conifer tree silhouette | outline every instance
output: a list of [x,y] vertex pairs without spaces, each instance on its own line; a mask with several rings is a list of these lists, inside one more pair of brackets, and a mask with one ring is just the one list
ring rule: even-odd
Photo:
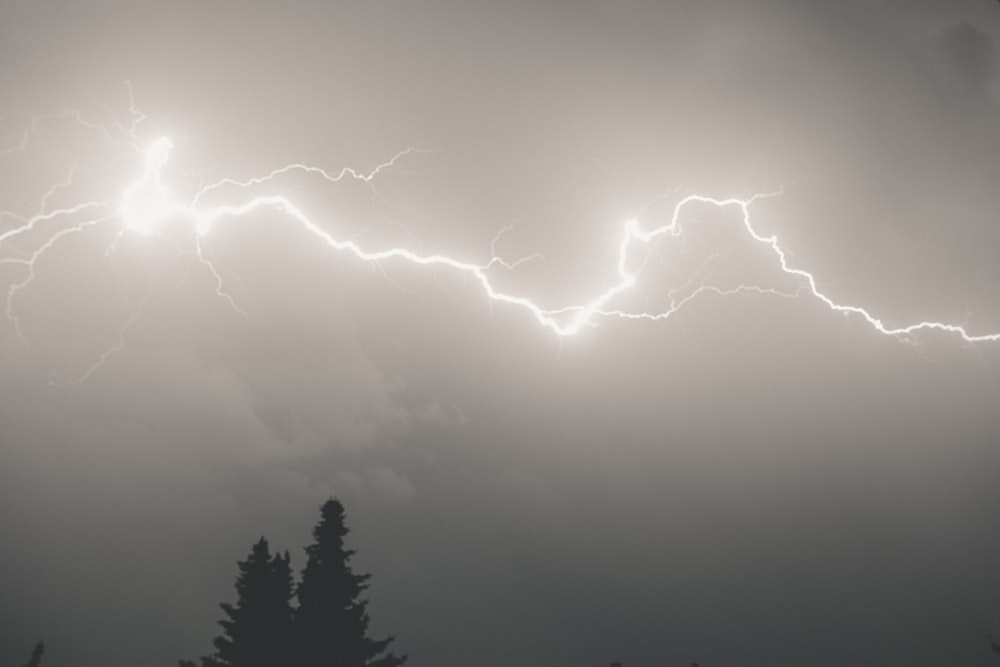
[[354,552],[345,547],[344,539],[348,532],[344,509],[339,500],[331,498],[321,506],[321,517],[313,532],[314,543],[306,548],[307,560],[297,592],[298,606],[295,616],[295,633],[297,648],[297,667],[396,667],[406,661],[406,655],[399,656],[387,651],[394,638],[374,639],[367,636],[369,621],[366,599],[360,597],[367,587],[370,575],[354,573],[349,562]]
[[[288,667],[293,664],[292,650],[293,611],[290,602],[293,595],[292,577],[288,553],[271,555],[266,538],[262,537],[253,547],[247,559],[238,563],[239,573],[236,583],[237,601],[235,605],[224,603],[220,605],[227,617],[219,622],[225,632],[213,641],[216,650],[215,655],[201,658],[201,667]],[[180,661],[180,667],[196,667],[194,662]]]
[[25,665],[25,667],[39,667],[41,663],[41,659],[44,652],[44,644],[40,640],[34,647],[33,651],[29,660]]

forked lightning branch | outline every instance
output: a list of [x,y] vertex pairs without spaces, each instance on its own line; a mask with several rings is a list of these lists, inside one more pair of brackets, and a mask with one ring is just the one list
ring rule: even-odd
[[[197,259],[212,275],[217,296],[242,313],[237,300],[227,291],[223,273],[203,247],[218,222],[265,211],[303,230],[309,238],[352,261],[368,263],[387,273],[400,263],[459,274],[477,285],[487,300],[524,314],[555,336],[569,337],[608,318],[655,321],[667,319],[700,296],[750,293],[815,299],[833,312],[856,318],[882,334],[911,342],[935,330],[970,344],[1000,341],[1000,332],[974,332],[959,324],[925,320],[903,325],[890,325],[862,306],[840,303],[823,292],[814,274],[794,263],[776,236],[760,232],[754,222],[754,204],[777,193],[762,194],[747,198],[718,198],[692,194],[678,200],[664,223],[653,227],[634,219],[625,222],[616,240],[617,260],[606,287],[575,303],[547,304],[526,293],[515,293],[499,288],[495,269],[515,270],[526,257],[513,262],[494,253],[486,262],[475,262],[446,254],[428,253],[408,247],[368,247],[355,239],[330,232],[330,221],[315,218],[284,193],[266,194],[267,188],[280,177],[299,175],[322,179],[333,184],[350,178],[374,189],[375,178],[417,150],[409,148],[367,172],[347,168],[333,172],[307,164],[290,163],[250,179],[222,178],[195,189],[193,197],[179,198],[166,170],[174,144],[167,136],[143,143],[138,137],[139,126],[147,119],[130,103],[128,122],[96,123],[77,111],[56,113],[80,131],[97,135],[102,142],[119,145],[141,159],[141,168],[121,184],[117,196],[105,200],[81,201],[62,207],[48,206],[56,193],[73,186],[77,170],[71,170],[67,179],[51,184],[30,216],[10,210],[0,210],[0,264],[13,265],[19,274],[6,286],[4,313],[24,345],[31,345],[20,324],[26,289],[38,276],[40,259],[71,236],[99,226],[111,226],[117,239],[127,235],[162,236],[165,222],[179,220],[191,225]],[[657,290],[659,286],[643,278],[655,243],[665,239],[682,239],[692,226],[705,223],[688,214],[693,205],[707,205],[735,211],[746,240],[765,252],[775,271],[785,275],[783,287],[755,283],[721,287],[695,272],[683,281],[684,288],[668,292],[665,305],[653,310],[634,310],[620,305],[636,292]],[[127,343],[128,331],[143,315],[140,304],[118,329],[115,343],[96,357],[86,371],[67,384],[82,383]],[[12,146],[0,147],[0,160],[10,160],[30,151],[40,122],[36,117]],[[108,255],[121,251],[115,242],[104,253]],[[223,195],[228,196],[224,203],[207,204]]]

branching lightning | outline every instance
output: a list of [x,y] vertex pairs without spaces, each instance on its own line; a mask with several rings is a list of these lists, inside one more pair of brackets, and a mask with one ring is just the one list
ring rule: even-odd
[[[129,117],[125,123],[115,116],[109,124],[90,121],[79,111],[66,111],[46,117],[67,120],[142,159],[142,171],[121,187],[119,196],[105,201],[86,201],[54,209],[50,205],[58,193],[74,185],[80,170],[77,165],[42,195],[35,213],[22,215],[10,210],[0,210],[0,264],[19,267],[20,275],[7,286],[4,311],[24,345],[31,345],[23,331],[19,311],[20,295],[37,277],[39,260],[67,237],[98,227],[110,226],[119,240],[127,235],[157,236],[172,244],[162,229],[170,220],[192,225],[195,258],[213,277],[216,295],[237,311],[247,315],[227,289],[224,274],[204,244],[220,221],[239,218],[258,211],[270,211],[302,228],[315,242],[387,272],[394,262],[441,269],[463,275],[479,287],[490,303],[503,304],[525,312],[542,327],[561,337],[572,336],[603,318],[656,321],[668,318],[702,295],[747,293],[816,299],[832,311],[861,320],[883,335],[914,341],[923,332],[939,331],[969,343],[1000,342],[1000,333],[972,333],[961,325],[928,320],[894,327],[860,306],[839,303],[821,289],[814,274],[794,264],[776,236],[759,232],[751,215],[756,203],[780,193],[759,194],[745,199],[687,195],[674,204],[669,220],[660,226],[644,227],[636,218],[625,223],[616,241],[617,260],[610,285],[580,302],[552,307],[529,296],[500,290],[493,274],[497,266],[512,272],[525,261],[541,258],[537,253],[512,261],[497,254],[496,243],[510,228],[502,228],[490,245],[490,258],[484,262],[468,261],[445,254],[419,252],[408,247],[367,248],[355,238],[338,237],[284,194],[254,194],[281,177],[298,174],[336,183],[349,179],[374,188],[375,179],[418,150],[410,147],[366,172],[345,168],[335,172],[296,162],[249,179],[222,178],[196,189],[186,202],[175,193],[166,169],[174,144],[166,136],[144,143],[138,137],[138,129],[147,118],[136,109],[129,86]],[[668,305],[654,310],[630,310],[619,305],[625,294],[639,289],[655,243],[663,239],[682,239],[691,223],[684,215],[695,204],[736,210],[745,238],[767,254],[776,270],[787,276],[791,289],[746,283],[726,288],[708,282],[707,273],[717,254],[668,293]],[[128,331],[140,318],[147,303],[143,299],[119,329],[113,346],[105,350],[84,373],[66,384],[82,383],[125,345]],[[0,160],[29,151],[42,117],[37,117],[11,147],[0,147]],[[118,252],[117,241],[106,249],[106,256]],[[225,195],[227,203],[211,204]]]

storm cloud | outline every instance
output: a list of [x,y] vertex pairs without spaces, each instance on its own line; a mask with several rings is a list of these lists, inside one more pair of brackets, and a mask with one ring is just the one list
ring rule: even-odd
[[[318,505],[333,494],[345,502],[357,568],[373,573],[370,610],[376,635],[392,633],[412,665],[716,665],[983,664],[990,656],[985,634],[998,626],[1000,347],[937,333],[902,342],[808,298],[707,295],[660,323],[602,318],[573,338],[558,338],[520,309],[489,302],[475,283],[445,270],[386,263],[376,267],[321,247],[277,211],[220,223],[205,242],[242,314],[230,306],[203,265],[152,239],[124,238],[109,261],[113,232],[65,239],[12,302],[25,340],[10,319],[0,329],[0,663],[21,664],[38,638],[46,640],[45,665],[165,665],[208,651],[222,601],[231,600],[235,564],[262,533],[299,568]],[[145,138],[172,137],[172,187],[265,174],[290,162],[369,171],[408,147],[418,147],[372,183],[288,177],[273,185],[331,228],[372,248],[396,243],[483,263],[494,247],[506,257],[545,256],[496,277],[505,288],[555,306],[580,302],[613,280],[621,223],[665,224],[679,192],[726,198],[781,191],[754,206],[755,219],[832,298],[868,309],[894,326],[931,319],[964,324],[977,333],[1000,330],[997,189],[1000,178],[999,5],[991,2],[483,2],[27,2],[0,2],[0,147],[17,145],[35,115],[75,109],[104,123],[127,116],[129,80]],[[0,208],[24,215],[78,162],[86,166],[54,202],[116,196],[142,164],[103,153],[102,140],[55,116],[39,122],[25,151],[0,156]],[[689,251],[721,239],[731,255],[719,279],[774,279],[741,244],[738,209],[692,207]],[[662,303],[673,268],[664,245],[637,306]],[[93,365],[140,302],[143,310],[118,349],[80,386],[59,387]],[[0,265],[4,289],[24,277],[15,265]]]

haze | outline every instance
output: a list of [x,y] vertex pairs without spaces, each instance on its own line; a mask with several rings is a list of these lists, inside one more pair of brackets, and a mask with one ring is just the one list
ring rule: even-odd
[[[369,606],[376,634],[393,634],[412,667],[609,665],[908,666],[991,664],[987,632],[1000,633],[1000,484],[1000,343],[968,344],[942,333],[902,342],[813,301],[754,294],[707,296],[661,323],[601,318],[574,338],[558,338],[519,309],[489,303],[477,285],[445,271],[394,264],[377,268],[323,248],[276,213],[261,212],[220,224],[205,241],[244,317],[217,293],[213,275],[176,253],[193,235],[178,219],[166,236],[123,236],[112,259],[103,254],[114,234],[69,239],[49,255],[12,306],[27,344],[9,319],[0,330],[0,664],[22,664],[38,638],[46,641],[45,665],[167,665],[208,652],[222,601],[232,601],[235,566],[262,533],[299,568],[318,505],[333,494],[345,503],[356,567],[373,575]],[[374,180],[378,195],[354,179],[333,186],[295,175],[273,184],[328,226],[373,248],[400,245],[481,262],[495,249],[509,259],[544,255],[498,277],[506,288],[555,306],[581,301],[614,280],[617,235],[628,218],[663,225],[677,196],[745,197],[777,190],[754,213],[831,296],[899,325],[930,319],[965,324],[974,334],[1000,330],[1000,225],[995,202],[1000,173],[999,4],[984,0],[847,2],[681,0],[674,2],[128,2],[0,1],[0,148],[18,145],[35,115],[74,109],[99,122],[128,117],[130,81],[143,141],[171,137],[169,188],[179,194],[223,177],[250,178],[291,163],[368,171],[409,147],[418,148]],[[0,156],[0,210],[29,214],[79,159],[88,161],[52,204],[117,197],[143,169],[140,155],[124,161],[70,122],[43,120],[26,150]],[[678,265],[664,245],[630,308],[659,307],[672,279],[722,247],[715,280],[769,283],[782,277],[740,240],[738,210],[700,206],[688,214],[697,230]],[[139,302],[143,310],[116,352],[78,388],[55,385],[79,377],[110,347]],[[24,268],[0,264],[5,294]],[[240,202],[243,193],[220,190],[217,201]]]

